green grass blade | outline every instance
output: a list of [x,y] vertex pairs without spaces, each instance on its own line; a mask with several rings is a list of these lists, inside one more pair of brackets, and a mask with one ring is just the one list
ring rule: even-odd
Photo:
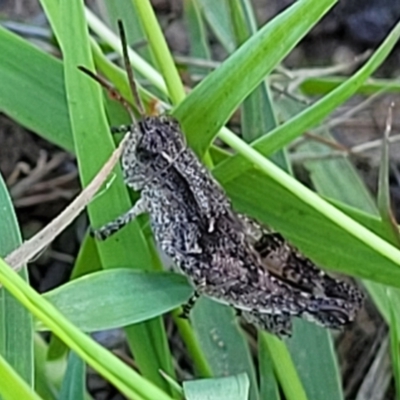
[[[305,110],[272,131],[269,135],[265,136],[253,143],[253,147],[261,153],[267,156],[278,150],[306,131],[319,123],[341,104],[352,96],[356,91],[371,75],[381,64],[386,58],[392,50],[400,36],[400,24],[399,22],[381,45],[364,65],[356,73],[337,88]],[[214,174],[222,181],[225,182],[229,180],[251,168],[252,164],[249,160],[245,160],[242,155],[238,155],[218,166]],[[220,139],[225,140],[224,138],[230,139],[230,135],[224,132],[220,133]]]
[[163,272],[154,272],[134,271],[130,269],[113,269],[82,276],[43,295],[49,301],[69,319],[75,325],[85,332],[90,332],[110,329],[140,322],[159,316],[176,308],[187,301],[192,293],[192,289],[187,282],[186,278],[181,275]]
[[261,333],[260,331],[258,340],[263,342],[263,344],[268,350],[269,355],[273,362],[276,376],[281,386],[283,392],[287,400],[307,400],[307,396],[303,387],[301,381],[287,349],[284,343],[276,337],[267,333]]
[[[276,127],[277,123],[271,93],[265,78],[261,83],[244,101],[242,106],[241,119],[242,137],[248,143],[266,134]],[[257,33],[257,26],[251,5],[248,0],[235,0],[230,2],[231,17],[236,39],[238,46],[245,42],[248,38]],[[290,171],[291,169],[283,149],[271,156],[274,162],[286,171]]]
[[[33,325],[31,316],[11,294],[7,292],[4,288],[0,288],[0,354],[29,386],[33,386],[34,365],[33,344]],[[0,219],[1,223],[0,242],[0,253],[3,257],[19,246],[22,242],[16,216],[5,183],[0,174]],[[19,273],[24,280],[28,280],[26,266]]]
[[336,357],[334,346],[329,330],[301,320],[296,320],[294,326],[294,333],[292,337],[287,340],[287,346],[308,398],[314,400],[343,400],[343,396],[341,378],[339,367]]
[[48,369],[47,356],[49,347],[42,337],[38,333],[34,337],[35,371],[35,378],[34,385],[35,389],[39,396],[46,400],[56,400],[58,392],[55,384],[53,379],[51,379],[51,374],[48,373]]
[[41,399],[31,388],[18,374],[5,359],[0,354],[0,373],[1,379],[0,390],[0,394],[4,400],[13,400],[17,399],[32,400],[39,400]]
[[242,332],[239,329],[237,320],[232,309],[217,303],[207,298],[200,298],[191,313],[192,323],[208,362],[213,372],[214,376],[221,376],[234,375],[245,371],[250,383],[250,399],[258,399],[257,386],[254,367],[248,347]]
[[61,400],[85,400],[85,366],[83,362],[74,352],[70,352],[68,359],[67,369],[61,388],[58,399]]
[[36,317],[41,321],[84,360],[104,377],[108,380],[118,389],[129,398],[134,398],[140,400],[151,400],[155,399],[164,400],[172,399],[160,389],[152,383],[146,380],[116,357],[98,344],[71,324],[60,312],[25,283],[4,261],[0,259],[0,283],[25,307]]
[[[194,0],[184,0],[184,14],[186,25],[188,30],[188,34],[190,46],[190,56],[195,58],[206,59],[210,59],[210,50],[208,46],[208,40],[206,31],[203,22],[202,16],[199,9],[198,3]],[[201,73],[204,71],[200,68],[196,67],[188,67],[191,74]]]
[[383,137],[381,149],[381,154],[379,174],[377,203],[383,226],[386,232],[385,237],[396,246],[400,248],[400,237],[399,230],[391,205],[389,178],[389,143],[388,141],[391,128],[393,105],[390,105],[387,118],[387,125]]
[[246,374],[238,374],[240,375],[219,378],[188,381],[183,382],[183,386],[186,400],[218,400],[222,399],[237,400],[247,400],[249,393],[249,381]]
[[392,297],[391,293],[391,289],[387,290],[388,303],[388,307],[390,311],[390,334],[391,354],[393,374],[395,384],[396,396],[398,398],[400,394],[400,336],[399,332],[398,317],[395,315],[398,314],[397,307],[395,309],[395,304],[398,304],[398,299]]
[[0,110],[24,126],[45,138],[69,151],[73,150],[73,144],[70,123],[68,117],[63,77],[62,63],[0,26],[0,54],[2,54],[2,61],[0,65]]
[[296,3],[278,16],[262,28],[245,43],[216,70],[209,75],[171,112],[180,122],[188,138],[188,142],[198,154],[203,155],[220,128],[224,125],[238,105],[250,94],[273,69],[328,10],[336,2],[333,0],[306,0]]
[[228,9],[229,3],[225,0],[220,1],[208,0],[195,0],[205,19],[208,23],[208,25],[228,53],[232,53],[236,47],[235,40],[229,18],[229,13]]
[[276,400],[280,400],[279,388],[277,382],[274,371],[273,367],[273,363],[269,354],[267,345],[265,341],[259,339],[258,344],[258,358],[259,364],[260,386],[260,398],[263,399]]
[[95,239],[88,234],[84,238],[82,242],[72,271],[70,281],[82,276],[101,270],[101,261]]
[[185,96],[185,92],[182,83],[170,52],[150,2],[149,0],[133,0],[143,26],[153,54],[156,60],[157,65],[165,81],[169,96],[173,104],[179,103]]
[[[315,95],[327,94],[338,87],[348,79],[344,77],[327,77],[325,78],[315,78],[309,79],[300,85],[301,90],[306,94]],[[395,81],[387,79],[370,79],[357,88],[356,94],[371,95],[380,91],[381,90],[387,91],[389,93],[398,93],[400,90],[400,84]]]

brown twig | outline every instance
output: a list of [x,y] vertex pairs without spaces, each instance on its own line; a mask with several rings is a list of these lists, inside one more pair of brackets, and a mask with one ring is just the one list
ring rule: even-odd
[[95,194],[99,189],[118,161],[122,153],[124,145],[128,137],[127,134],[98,173],[88,185],[69,206],[44,228],[34,236],[8,255],[5,260],[14,270],[18,271],[22,266],[28,262],[38,253],[44,248],[76,218],[90,202]]

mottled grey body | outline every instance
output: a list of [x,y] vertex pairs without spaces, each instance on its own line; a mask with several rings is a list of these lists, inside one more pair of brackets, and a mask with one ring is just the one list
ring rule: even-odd
[[218,301],[232,306],[241,312],[246,320],[278,335],[291,333],[291,317],[296,316],[312,320],[327,327],[337,328],[353,320],[362,300],[360,292],[352,286],[329,277],[284,240],[280,235],[263,230],[258,224],[235,213],[223,190],[186,144],[177,122],[166,116],[156,117],[146,117],[135,126],[130,127],[129,138],[123,153],[122,166],[126,184],[141,194],[139,201],[124,215],[93,233],[97,238],[104,239],[141,213],[149,213],[151,225],[157,243],[189,279],[198,293],[206,295]]

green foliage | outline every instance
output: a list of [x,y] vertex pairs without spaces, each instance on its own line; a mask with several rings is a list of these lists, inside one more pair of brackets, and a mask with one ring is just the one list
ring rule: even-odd
[[[190,145],[206,161],[233,201],[235,207],[279,230],[306,254],[321,265],[361,278],[391,329],[393,363],[397,388],[399,380],[398,332],[400,321],[395,303],[399,296],[398,288],[385,288],[382,284],[400,288],[400,253],[395,246],[397,227],[390,226],[385,164],[382,171],[379,211],[348,159],[308,162],[305,166],[318,193],[329,198],[329,202],[305,187],[285,171],[291,171],[283,147],[304,132],[320,124],[335,108],[357,92],[372,93],[391,83],[391,90],[399,90],[392,82],[365,83],[389,54],[400,36],[400,25],[396,26],[366,63],[350,78],[308,79],[300,87],[311,93],[324,93],[323,97],[308,108],[300,107],[293,101],[273,100],[267,81],[268,76],[337,1],[333,0],[299,0],[257,31],[250,2],[246,0],[224,1],[184,0],[193,56],[208,58],[207,24],[230,55],[225,62],[207,76],[187,96],[149,0],[119,0],[118,5],[106,0],[111,26],[122,14],[131,43],[147,37],[148,47],[139,55],[132,51],[132,64],[150,90],[139,89],[147,104],[160,96],[171,101],[171,112],[181,123]],[[176,385],[174,362],[169,346],[162,316],[186,301],[192,291],[183,276],[159,271],[161,263],[151,241],[137,221],[104,243],[84,239],[71,282],[40,296],[4,263],[0,262],[0,356],[0,372],[11,384],[0,383],[0,394],[5,398],[39,398],[32,388],[35,375],[37,392],[45,399],[89,397],[83,388],[86,362],[129,398],[162,400],[183,397]],[[108,121],[118,121],[122,116],[120,108],[105,101],[100,87],[77,69],[80,64],[93,70],[95,65],[126,97],[130,97],[123,71],[108,60],[103,50],[88,34],[88,24],[96,33],[105,49],[117,49],[119,40],[109,29],[85,9],[82,1],[41,0],[62,52],[62,62],[0,27],[0,109],[31,130],[76,155],[82,184],[86,186],[115,148]],[[343,399],[343,394],[335,352],[329,332],[303,322],[296,323],[294,337],[283,341],[259,331],[257,355],[259,379],[249,343],[231,309],[202,298],[194,309],[191,324],[176,317],[178,311],[173,312],[175,324],[192,360],[197,378],[209,378],[183,383],[183,391],[188,399],[221,398],[220,393],[234,393],[237,399],[280,398],[279,387],[287,399]],[[91,224],[99,226],[127,210],[133,204],[118,167],[112,185],[87,208]],[[140,374],[130,368],[83,333],[123,326]],[[0,181],[0,251],[3,256],[20,244],[19,229],[5,185]],[[243,141],[224,126],[236,109],[243,104]],[[60,341],[53,340],[50,347],[34,336],[34,326],[39,330],[51,330]],[[238,153],[234,155],[211,147],[216,135]],[[53,362],[62,365],[61,384],[56,376],[45,372]],[[305,150],[318,154],[324,149],[315,144]],[[284,124],[277,126],[275,118],[277,111],[284,116]],[[67,360],[64,345],[73,350]],[[23,67],[28,59],[30,68]]]

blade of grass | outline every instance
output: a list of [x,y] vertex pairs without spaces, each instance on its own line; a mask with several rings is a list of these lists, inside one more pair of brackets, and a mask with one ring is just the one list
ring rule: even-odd
[[259,336],[258,340],[263,342],[263,344],[268,350],[270,356],[273,362],[275,373],[279,381],[286,399],[291,400],[307,400],[307,396],[305,392],[289,353],[284,343],[276,337],[267,333],[263,333],[259,332]]
[[[184,0],[184,12],[185,20],[188,31],[189,40],[190,46],[190,56],[195,58],[199,58],[209,60],[210,58],[210,50],[208,46],[207,35],[198,4],[195,0]],[[190,74],[203,73],[203,70],[200,68],[192,66],[194,67],[189,67]]]
[[340,371],[335,352],[334,344],[329,330],[308,322],[300,320],[294,320],[294,332],[292,337],[286,341],[291,356],[305,391],[309,399],[316,400],[343,400],[342,382]]
[[249,381],[247,375],[243,373],[235,376],[224,377],[213,379],[208,379],[188,381],[183,382],[184,393],[187,400],[201,400],[205,399],[210,400],[228,399],[231,400],[247,400],[249,393]]
[[[310,78],[303,82],[300,87],[303,92],[310,95],[315,95],[326,94],[332,91],[338,87],[348,79],[344,77],[325,77],[321,78]],[[396,93],[400,91],[400,85],[398,82],[388,79],[370,79],[357,88],[356,94],[371,95],[383,90],[387,91],[389,93]]]
[[56,400],[58,392],[57,391],[56,386],[52,378],[52,375],[48,373],[47,366],[48,368],[47,360],[47,356],[48,346],[39,334],[34,335],[35,372],[35,376],[34,385],[35,389],[39,396],[46,400]]
[[210,28],[228,53],[232,53],[235,49],[235,40],[229,18],[229,13],[228,9],[229,3],[225,0],[220,1],[206,0],[194,0],[202,13]]
[[67,369],[61,388],[58,399],[61,400],[85,400],[85,366],[83,362],[74,352],[70,352],[68,359]]
[[249,399],[258,399],[257,382],[255,376],[254,364],[251,361],[251,355],[246,341],[239,327],[232,309],[217,303],[207,298],[200,298],[191,313],[191,320],[201,345],[214,376],[224,376],[233,375],[244,372],[246,373],[250,383],[250,395]]
[[[156,399],[163,400],[170,400],[171,398],[160,389],[152,383],[148,381],[127,366],[120,360],[80,331],[75,327],[56,309],[25,283],[4,261],[0,259],[0,282],[14,297],[36,317],[41,321],[83,359],[117,388],[129,398],[152,400]],[[22,396],[16,398],[25,398]]]
[[395,304],[397,304],[397,299],[391,297],[391,289],[387,289],[388,301],[388,306],[390,313],[390,334],[391,354],[393,375],[395,384],[395,389],[397,397],[400,395],[400,338],[399,331],[398,318],[395,311]]
[[173,104],[178,104],[185,96],[185,92],[178,73],[174,65],[173,59],[165,40],[152,7],[150,1],[146,0],[133,0],[149,42],[151,50],[155,58],[157,66],[159,68],[167,86],[168,94],[171,99]]
[[[129,269],[113,269],[89,274],[72,281],[44,294],[45,298],[53,304],[67,318],[78,327],[86,332],[90,332],[110,329],[140,322],[156,317],[174,309],[186,302],[192,293],[192,289],[183,275],[163,272],[154,272],[136,271]],[[147,306],[151,304],[151,309]]]
[[382,143],[381,157],[378,187],[378,207],[382,222],[383,225],[386,231],[385,237],[396,246],[400,248],[400,238],[399,229],[391,207],[390,195],[389,178],[389,137],[392,126],[392,111],[394,106],[394,102],[389,106],[384,137]]
[[[27,384],[29,386],[33,386],[34,367],[33,342],[33,324],[31,316],[4,288],[0,288],[0,354],[4,359]],[[0,174],[0,219],[1,223],[0,240],[0,255],[3,256],[20,245],[22,241],[15,212],[5,183]],[[27,269],[24,267],[19,273],[24,280],[28,281]]]
[[[63,72],[61,62],[13,34],[0,26],[0,54],[2,54],[2,61],[0,65],[0,78],[2,83],[0,87],[0,109],[16,121],[45,138],[69,151],[73,149],[72,133],[68,117],[65,91],[63,83]],[[29,64],[29,68],[25,65]]]
[[268,352],[268,348],[265,341],[259,340],[258,343],[259,370],[260,380],[260,398],[263,399],[276,400],[280,400],[280,394],[279,389],[273,368],[273,363],[270,357]]
[[[394,103],[389,105],[384,135],[382,143],[380,168],[379,172],[378,193],[378,207],[382,222],[382,225],[385,231],[385,237],[396,246],[400,248],[400,238],[398,225],[391,207],[389,179],[389,137],[392,127],[392,115]],[[385,308],[385,314],[389,314],[389,325],[391,350],[392,368],[396,391],[397,396],[400,394],[400,343],[399,345],[400,314],[395,307],[398,303],[398,299],[400,295],[400,291],[390,288],[386,288],[385,293],[387,298],[387,302],[380,305]],[[374,301],[376,297],[376,288],[371,287]]]
[[[400,22],[395,27],[380,46],[370,58],[352,77],[347,80],[340,86],[296,116],[275,129],[268,135],[263,137],[252,144],[254,148],[266,156],[272,154],[287,144],[307,130],[319,123],[322,119],[327,117],[330,113],[342,103],[353,95],[357,90],[383,62],[394,47],[400,36]],[[237,155],[218,166],[215,171],[215,176],[223,182],[227,182],[252,167],[252,162],[244,159],[242,155]],[[225,142],[230,139],[230,134],[223,129],[218,136]]]
[[[277,126],[277,123],[270,91],[265,79],[243,102],[241,117],[242,137],[248,143],[266,134]],[[230,12],[236,40],[238,46],[244,43],[249,37],[257,33],[257,27],[250,3],[246,0],[235,0],[230,2]],[[284,149],[272,155],[272,160],[283,169],[289,172],[290,166],[287,160]]]
[[[335,0],[306,0],[295,3],[262,28],[245,43],[217,69],[211,73],[171,112],[180,122],[191,146],[200,156],[206,151],[217,132],[226,122],[237,107],[290,51],[300,40],[333,5]],[[274,45],[279,42],[279,46]]]
[[2,378],[0,386],[0,394],[4,400],[26,399],[27,400],[42,400],[32,389],[18,374],[4,358],[0,354],[0,375]]

